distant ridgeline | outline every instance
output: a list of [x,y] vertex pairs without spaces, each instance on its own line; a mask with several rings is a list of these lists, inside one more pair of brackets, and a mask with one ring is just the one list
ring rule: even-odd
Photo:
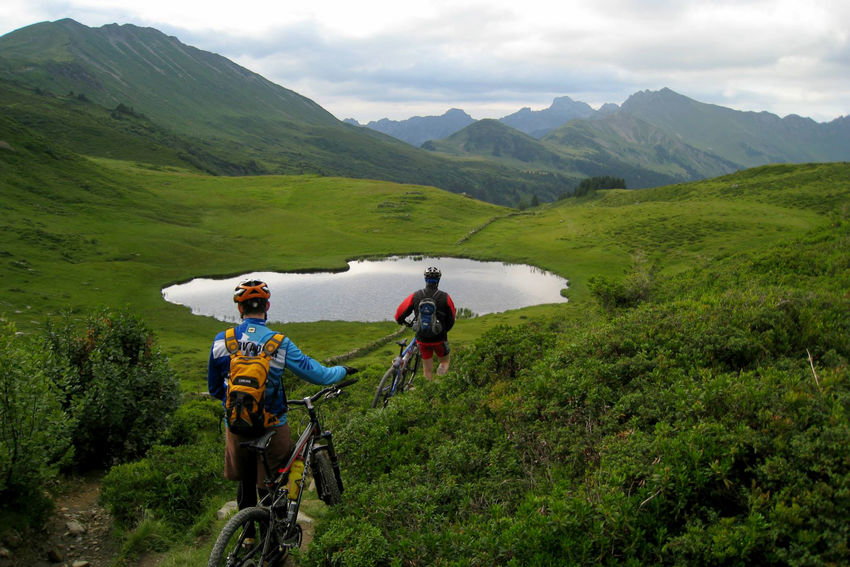
[[[368,123],[368,127],[432,151],[461,156],[465,155],[496,159],[506,164],[520,162],[545,170],[578,172],[585,177],[622,177],[631,189],[717,176],[746,168],[767,164],[846,161],[850,158],[850,117],[842,117],[825,124],[793,115],[784,118],[765,112],[743,112],[695,101],[666,88],[659,91],[645,91],[634,94],[621,106],[609,102],[598,110],[568,97],[557,97],[549,108],[537,111],[526,108],[497,120],[473,121],[463,110],[453,109],[439,117],[417,117],[402,121],[382,120]],[[443,138],[432,137],[423,142],[428,132],[443,132]]]
[[781,118],[767,113],[740,112],[695,101],[666,89],[636,93],[620,107],[609,103],[598,110],[565,97],[556,98],[550,108],[536,112],[526,108],[499,120],[474,120],[462,110],[452,109],[440,117],[415,117],[405,121],[381,120],[362,128],[350,119],[343,123],[309,98],[273,83],[219,55],[193,48],[152,28],[112,24],[93,29],[68,19],[25,27],[0,37],[0,107],[8,118],[82,154],[188,168],[215,175],[308,174],[375,179],[434,186],[501,205],[551,201],[574,192],[581,180],[590,177],[620,177],[629,188],[641,188],[711,177],[767,163],[841,161],[850,159],[850,117],[822,124],[796,116]]

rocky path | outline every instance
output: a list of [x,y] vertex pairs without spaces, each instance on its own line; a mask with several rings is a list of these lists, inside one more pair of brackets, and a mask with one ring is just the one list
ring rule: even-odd
[[[98,502],[100,494],[100,478],[92,478],[70,481],[63,494],[56,499],[56,508],[42,531],[26,534],[18,533],[4,534],[4,541],[0,541],[0,567],[112,567],[117,556],[120,544],[113,539],[111,532],[112,519],[108,513]],[[134,567],[156,567],[161,554],[150,553],[138,559]]]
[[[27,534],[15,532],[4,534],[0,546],[0,567],[111,567],[118,551],[118,544],[112,537],[110,531],[112,520],[108,513],[98,502],[100,494],[100,478],[91,478],[72,480],[56,501],[56,508],[42,531]],[[302,550],[306,549],[313,537],[313,519],[299,512],[299,522],[303,529]],[[135,567],[155,567],[161,558],[161,554],[149,554],[139,559]],[[285,563],[285,567],[297,567],[291,556]],[[232,513],[236,506],[234,501],[229,511],[225,506],[221,513]]]
[[98,502],[100,491],[99,477],[71,480],[56,502],[56,508],[42,531],[31,533],[14,532],[5,534],[0,551],[0,567],[109,567],[117,549],[110,535],[111,519],[109,515]]

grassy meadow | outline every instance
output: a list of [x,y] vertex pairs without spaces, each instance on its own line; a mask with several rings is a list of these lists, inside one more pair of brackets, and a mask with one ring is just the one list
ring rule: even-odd
[[[496,349],[529,348],[517,358],[531,369],[535,360],[552,358],[551,369],[565,360],[546,350],[565,340],[542,334],[534,345],[535,325],[614,334],[610,322],[594,303],[593,280],[621,281],[639,266],[662,282],[691,277],[691,289],[715,277],[703,268],[776,247],[847,222],[850,199],[850,163],[762,167],[706,181],[635,191],[613,190],[518,211],[432,188],[379,181],[309,176],[213,177],[167,165],[80,157],[1,121],[0,168],[0,274],[6,290],[0,297],[0,318],[11,320],[24,334],[37,335],[47,321],[68,312],[81,315],[100,306],[129,309],[151,326],[187,394],[205,389],[206,358],[211,337],[226,324],[163,301],[161,288],[196,277],[229,276],[251,271],[343,270],[350,259],[401,254],[429,254],[532,264],[569,279],[568,303],[538,306],[460,321],[451,335],[458,355],[497,375],[504,367],[485,358],[486,342],[492,340]],[[304,350],[320,360],[365,346],[397,330],[395,323],[324,322],[289,324],[282,328]],[[423,412],[418,396],[382,417],[365,409],[371,391],[396,349],[388,344],[347,363],[364,369],[358,391],[341,406],[349,436],[357,440],[357,424],[393,432],[393,419],[412,419],[404,411]],[[489,408],[505,420],[544,414],[510,414],[507,407],[521,398],[506,381],[494,383],[475,407]],[[347,508],[336,520],[319,553],[329,553],[358,510]],[[445,398],[459,383],[486,380],[461,365],[461,376],[425,393]],[[183,541],[165,565],[189,565],[205,554]],[[427,546],[450,546],[440,535],[425,543],[411,535],[411,557],[428,557]],[[520,503],[496,503],[498,522],[507,522],[512,510],[533,507],[533,498]],[[547,468],[530,487],[568,482]],[[458,412],[446,420],[460,428],[464,408],[448,402],[440,409]],[[400,443],[394,458],[410,463],[416,449]],[[457,463],[453,448],[441,447],[438,457]],[[487,517],[476,515],[470,529],[481,528]],[[435,439],[414,437],[404,442],[429,444]],[[451,273],[445,273],[442,287],[451,292]],[[217,422],[208,416],[197,420],[212,429]],[[368,480],[361,472],[352,476],[359,487]],[[475,549],[500,564],[504,557]],[[533,325],[527,338],[519,329],[525,324]],[[212,507],[230,495],[213,495]],[[486,502],[474,502],[476,513],[488,507]],[[398,299],[421,283],[414,280]],[[639,316],[626,324],[639,329]],[[589,349],[603,340],[591,337]],[[380,489],[392,491],[391,481]],[[508,342],[505,333],[518,335]]]
[[[757,248],[825,224],[846,194],[838,183],[848,174],[846,164],[759,168],[720,179],[639,191],[614,190],[578,200],[568,199],[522,213],[431,188],[375,181],[307,176],[211,177],[169,168],[106,160],[82,160],[70,157],[52,171],[4,173],[2,199],[2,274],[13,290],[0,300],[2,311],[19,316],[39,303],[35,321],[60,308],[99,304],[136,306],[160,332],[176,324],[189,327],[206,325],[202,318],[189,316],[161,300],[161,287],[198,276],[226,276],[256,270],[300,271],[345,269],[347,259],[396,254],[449,255],[532,264],[570,279],[572,301],[586,299],[586,280],[595,275],[616,277],[627,269],[635,254],[645,255],[662,271],[677,272],[723,254]],[[418,229],[420,219],[427,219],[428,230]],[[450,290],[451,274],[447,274],[442,285]]]
[[[570,316],[588,297],[587,281],[594,276],[620,278],[641,257],[661,273],[680,271],[722,255],[767,245],[825,224],[846,192],[839,183],[848,171],[847,164],[761,168],[707,181],[638,191],[614,190],[579,199],[568,199],[521,212],[431,188],[376,181],[304,176],[213,177],[171,167],[102,159],[93,160],[62,152],[39,140],[28,140],[15,151],[0,151],[4,164],[0,205],[5,212],[0,222],[0,274],[9,287],[0,301],[0,313],[27,326],[67,309],[81,310],[95,306],[129,307],[144,318],[158,334],[162,348],[193,376],[201,376],[207,342],[222,324],[163,301],[160,290],[167,285],[197,277],[229,276],[251,271],[344,270],[349,259],[398,254],[446,255],[531,264],[568,278],[570,304],[534,307],[460,322],[452,336],[458,344],[471,340],[489,327],[544,315]],[[395,330],[394,324],[321,323],[288,325],[287,333],[319,359],[352,351]],[[442,287],[451,291],[451,274],[445,274]],[[392,352],[383,349],[379,357],[388,358]]]

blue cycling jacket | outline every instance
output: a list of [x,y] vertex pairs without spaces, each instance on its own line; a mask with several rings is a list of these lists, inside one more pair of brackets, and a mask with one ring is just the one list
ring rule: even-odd
[[[286,396],[282,380],[286,368],[300,378],[313,384],[326,385],[341,381],[347,375],[344,366],[326,367],[303,353],[287,336],[277,351],[271,361],[265,397],[267,410],[278,417],[277,427],[287,422]],[[230,354],[225,345],[225,330],[216,335],[211,348],[208,367],[208,389],[210,394],[223,402],[226,398],[227,382],[230,366]],[[263,344],[276,333],[267,327],[263,319],[253,318],[246,318],[236,328],[236,337],[240,344],[240,348],[245,354],[258,355],[262,350]]]

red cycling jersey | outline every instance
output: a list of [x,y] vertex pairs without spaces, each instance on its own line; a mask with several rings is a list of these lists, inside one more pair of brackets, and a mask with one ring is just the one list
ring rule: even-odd
[[428,344],[438,344],[447,340],[447,334],[454,325],[456,316],[456,309],[453,301],[451,297],[448,293],[436,289],[436,287],[427,286],[426,288],[415,292],[406,297],[398,306],[395,315],[395,319],[398,324],[405,324],[405,320],[410,314],[415,312],[422,297],[426,296],[431,296],[436,300],[438,317],[442,325],[442,331],[438,336],[429,338],[425,343]]

